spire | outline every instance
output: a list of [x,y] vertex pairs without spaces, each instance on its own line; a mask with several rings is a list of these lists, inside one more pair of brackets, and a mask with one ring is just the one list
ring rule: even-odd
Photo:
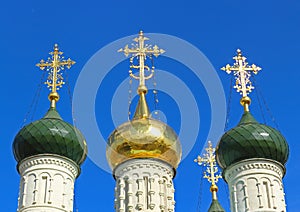
[[250,82],[251,73],[257,74],[257,73],[262,69],[254,64],[253,63],[250,67],[246,61],[246,57],[242,56],[242,53],[240,49],[237,49],[237,56],[236,56],[232,58],[236,61],[235,62],[233,66],[231,66],[228,64],[224,67],[221,68],[221,70],[225,71],[229,74],[233,71],[236,81],[236,83],[234,87],[242,96],[241,100],[240,101],[241,105],[244,107],[244,111],[247,112],[249,111],[249,106],[251,102],[251,100],[248,96],[248,95],[254,88],[251,81]]
[[133,119],[149,118],[149,114],[150,114],[149,110],[145,96],[145,93],[141,92],[143,93],[140,93],[140,96],[138,104],[136,108],[136,109]]
[[49,71],[47,79],[45,83],[51,92],[48,96],[48,98],[51,103],[51,108],[55,108],[56,107],[56,103],[59,99],[59,94],[56,92],[63,86],[61,85],[65,84],[64,79],[62,76],[61,69],[62,71],[66,67],[70,70],[71,66],[75,64],[75,61],[73,61],[69,58],[65,61],[63,55],[62,57],[63,52],[59,51],[58,45],[56,43],[54,46],[54,51],[48,54],[53,55],[46,60],[48,61],[41,60],[40,63],[39,63],[35,65],[38,66],[43,71],[46,67],[46,71]]
[[218,174],[218,168],[216,164],[215,148],[212,147],[212,145],[211,141],[208,141],[208,147],[204,149],[207,151],[205,152],[202,158],[200,155],[193,161],[199,164],[197,165],[202,165],[206,167],[206,171],[204,173],[204,178],[206,178],[211,185],[210,190],[212,193],[212,203],[210,207],[209,211],[224,211],[224,209],[222,210],[211,210],[214,208],[222,208],[218,201],[217,196],[218,186],[217,188],[216,182],[217,184],[219,178],[222,178],[220,174]]
[[[149,118],[149,109],[146,100],[145,96],[148,90],[146,86],[145,81],[153,77],[154,72],[154,68],[152,65],[151,69],[145,62],[147,58],[151,59],[153,54],[156,58],[157,57],[165,52],[163,49],[161,49],[156,45],[153,46],[149,44],[145,44],[145,41],[150,39],[144,36],[143,31],[140,31],[138,37],[133,39],[134,43],[130,49],[127,44],[124,48],[119,49],[118,52],[123,52],[126,57],[130,56],[130,60],[131,64],[129,74],[133,79],[139,80],[139,85],[137,91],[140,97],[133,119],[145,118]],[[138,69],[138,73],[136,76],[131,69]],[[138,64],[134,66],[134,60],[137,60]],[[146,74],[145,71],[151,73]]]

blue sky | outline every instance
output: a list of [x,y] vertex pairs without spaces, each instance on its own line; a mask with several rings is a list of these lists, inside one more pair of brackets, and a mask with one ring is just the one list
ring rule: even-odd
[[[264,97],[260,98],[261,108],[255,91],[251,95],[253,102],[251,109],[257,120],[275,126],[272,120],[273,116],[281,131],[288,141],[290,148],[290,156],[286,166],[287,170],[284,181],[288,211],[297,211],[299,195],[295,188],[300,176],[298,135],[300,114],[299,109],[299,69],[298,65],[300,48],[300,3],[295,0],[283,1],[273,0],[244,2],[240,1],[113,1],[55,1],[2,1],[0,10],[1,26],[0,30],[2,87],[2,124],[0,148],[0,159],[2,166],[0,180],[3,184],[0,194],[1,203],[0,210],[9,212],[16,211],[18,194],[19,178],[11,148],[14,137],[23,124],[24,117],[30,111],[27,122],[41,118],[48,108],[47,89],[43,86],[36,108],[31,106],[42,75],[41,71],[35,66],[42,58],[46,59],[54,44],[58,43],[67,57],[71,57],[76,63],[69,73],[70,90],[73,91],[78,77],[91,57],[105,46],[121,38],[138,33],[142,28],[145,33],[160,33],[175,36],[188,42],[197,48],[205,55],[216,70],[223,85],[226,98],[229,99],[230,77],[218,69],[228,63],[232,64],[236,49],[241,48],[250,63],[254,63],[264,68],[255,78],[259,89]],[[196,100],[200,115],[200,130],[195,141],[182,141],[183,147],[189,142],[196,144],[179,166],[175,180],[177,211],[206,211],[210,203],[209,183],[201,180],[201,169],[192,161],[202,151],[211,123],[211,109],[210,98],[203,85],[185,65],[167,57],[162,56],[155,61],[156,68],[168,71],[182,80],[190,89]],[[114,180],[111,174],[101,169],[88,158],[82,167],[82,173],[76,182],[75,204],[79,212],[92,211],[113,211],[113,202]],[[107,137],[115,127],[109,114],[114,90],[127,78],[128,60],[116,65],[103,80],[95,101],[95,114],[98,125],[103,137]],[[180,108],[171,95],[161,92],[159,96],[159,109],[164,112],[169,125],[178,132],[180,128]],[[67,85],[61,91],[61,99],[58,105],[59,112],[66,121],[72,122],[71,104]],[[243,111],[239,104],[239,95],[233,91],[230,106],[229,127],[235,127]],[[223,206],[228,209],[229,203],[226,185],[220,181],[219,197]],[[153,110],[153,100],[149,94],[149,105]],[[193,54],[184,57],[194,59]],[[103,156],[103,152],[99,151],[99,158]],[[126,109],[128,104],[120,105]],[[159,83],[156,88],[161,89]],[[86,91],[90,90],[87,84]]]

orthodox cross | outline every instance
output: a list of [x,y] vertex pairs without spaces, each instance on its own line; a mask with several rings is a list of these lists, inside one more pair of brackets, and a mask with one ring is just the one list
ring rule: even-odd
[[151,71],[150,70],[149,66],[145,65],[145,60],[153,55],[157,57],[165,52],[163,49],[161,49],[156,45],[153,46],[145,43],[146,40],[149,40],[149,38],[145,37],[142,31],[140,31],[139,36],[133,39],[133,41],[137,43],[131,45],[133,46],[130,49],[127,44],[125,47],[117,51],[119,52],[123,52],[127,58],[130,54],[131,56],[130,62],[131,61],[132,62],[134,58],[138,58],[139,64],[137,65],[132,65],[131,68],[139,69],[139,73],[138,76],[134,75],[131,70],[129,72],[131,77],[132,77],[139,80],[139,85],[138,92],[141,93],[141,92],[146,93],[147,89],[145,84],[145,80],[150,79],[153,75],[153,69],[151,74],[147,76],[145,74],[145,69],[149,71]]
[[218,174],[218,168],[216,164],[215,148],[212,147],[212,145],[211,141],[208,141],[208,147],[204,149],[207,151],[205,152],[202,158],[200,155],[193,161],[199,164],[197,165],[202,165],[206,167],[206,170],[203,177],[207,179],[211,184],[211,185],[210,189],[213,195],[213,199],[217,199],[216,192],[218,191],[218,187],[216,186],[216,182],[217,184],[219,178],[222,178],[220,174]]
[[69,57],[66,61],[65,59],[64,61],[63,52],[59,51],[58,45],[56,43],[54,46],[54,51],[49,53],[52,57],[47,59],[47,61],[41,60],[40,63],[36,64],[36,66],[38,66],[43,71],[46,67],[46,71],[50,72],[45,83],[51,92],[50,93],[48,97],[51,103],[51,107],[55,108],[55,104],[59,99],[59,95],[57,92],[58,89],[62,87],[63,84],[65,84],[61,71],[62,69],[63,71],[66,66],[70,70],[71,66],[75,64],[75,61],[72,61]]
[[245,107],[245,111],[248,111],[248,107],[251,101],[248,95],[254,88],[251,81],[250,82],[251,73],[257,74],[257,73],[262,69],[254,64],[253,63],[250,67],[246,61],[246,57],[242,56],[242,52],[239,48],[237,51],[237,56],[236,56],[232,58],[236,61],[235,62],[233,66],[231,66],[228,64],[224,67],[221,68],[221,70],[226,71],[229,75],[233,70],[236,81],[234,88],[242,95],[241,104]]

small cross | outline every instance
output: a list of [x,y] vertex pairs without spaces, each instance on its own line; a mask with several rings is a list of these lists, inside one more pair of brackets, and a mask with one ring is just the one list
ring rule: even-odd
[[65,83],[61,73],[60,72],[62,69],[63,71],[66,66],[70,70],[71,66],[75,64],[75,61],[73,61],[69,58],[65,61],[63,55],[62,57],[63,52],[59,51],[58,45],[56,43],[54,46],[54,51],[49,53],[49,54],[53,56],[46,61],[42,59],[39,64],[35,64],[43,71],[46,67],[46,71],[50,72],[45,83],[50,90],[51,92],[49,95],[49,99],[51,102],[51,107],[55,107],[55,102],[59,101],[59,96],[57,92],[62,86]]
[[228,64],[224,67],[221,68],[221,70],[226,71],[229,75],[233,70],[236,81],[234,88],[236,88],[238,93],[239,92],[242,96],[243,97],[247,97],[248,95],[254,88],[251,81],[250,82],[251,73],[252,71],[255,75],[256,74],[262,69],[254,64],[253,63],[250,67],[246,61],[246,57],[242,56],[242,52],[239,48],[237,51],[237,56],[236,56],[232,58],[236,61],[235,62],[233,66],[231,66]]
[[218,168],[216,164],[215,148],[212,147],[212,145],[211,141],[208,141],[208,146],[206,149],[205,147],[206,153],[205,152],[202,158],[200,155],[193,161],[199,164],[197,165],[202,165],[207,167],[206,171],[204,173],[204,178],[206,178],[214,187],[218,181],[219,178],[222,178],[220,174],[217,174],[218,170]]
[[151,57],[153,54],[156,58],[157,57],[165,52],[162,48],[161,50],[157,45],[152,46],[152,45],[145,44],[145,41],[150,39],[146,37],[144,37],[143,31],[139,31],[139,36],[133,39],[133,41],[137,43],[136,44],[132,44],[133,47],[129,48],[127,44],[124,48],[122,48],[117,52],[123,52],[127,58],[130,54],[131,56],[131,63],[135,57],[139,59],[139,65],[134,65],[130,67],[134,68],[139,69],[139,76],[135,76],[130,70],[130,75],[134,78],[139,80],[139,87],[138,91],[141,92],[147,92],[147,89],[145,85],[145,80],[150,79],[153,75],[153,71],[149,76],[145,76],[145,69],[149,71],[150,69],[146,64],[145,66],[145,61],[147,57]]

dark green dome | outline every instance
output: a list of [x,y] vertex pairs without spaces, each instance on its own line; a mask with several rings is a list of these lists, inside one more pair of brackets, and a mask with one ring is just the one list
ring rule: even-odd
[[245,112],[242,117],[238,125],[234,128],[225,133],[221,138],[217,146],[216,153],[217,160],[221,168],[225,169],[230,165],[245,159],[257,158],[261,158],[274,160],[280,163],[284,166],[288,158],[289,152],[288,144],[285,139],[278,130],[266,125],[258,123],[249,112]]
[[218,200],[213,199],[209,209],[208,212],[225,212],[225,211],[221,205]]
[[80,131],[70,124],[62,120],[56,109],[50,108],[45,116],[41,119],[33,122],[25,126],[19,131],[14,140],[13,145],[13,150],[15,158],[19,162],[27,157],[32,156],[39,154],[55,154],[66,157],[74,161],[79,165],[85,160],[87,152],[87,148],[85,140],[83,136]]

